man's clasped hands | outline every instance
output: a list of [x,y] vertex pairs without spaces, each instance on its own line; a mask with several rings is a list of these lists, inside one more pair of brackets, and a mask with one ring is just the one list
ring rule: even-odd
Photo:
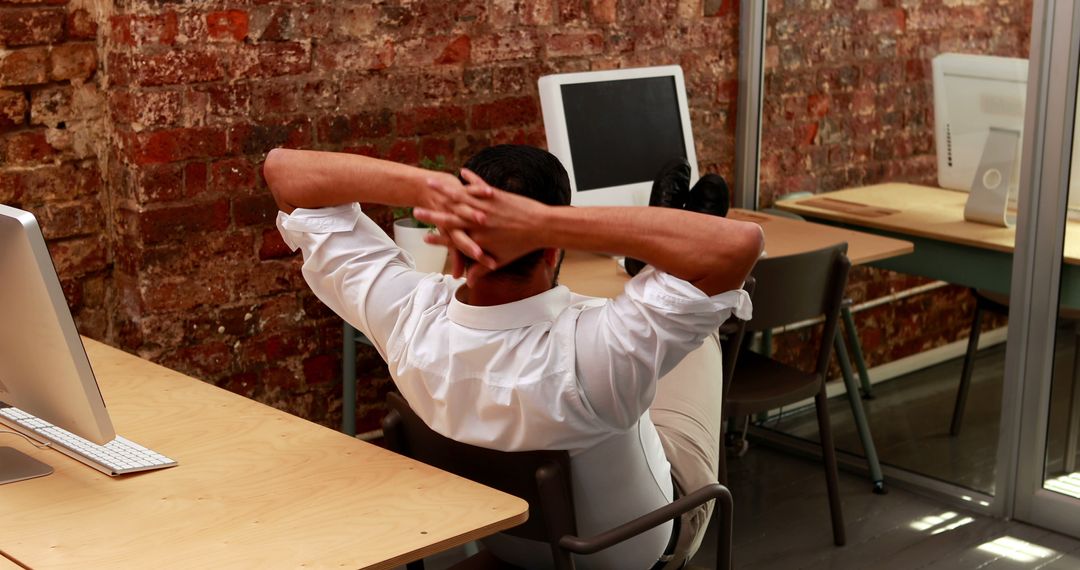
[[[465,185],[451,175],[428,178],[427,184],[430,190],[422,204],[414,208],[413,213],[418,220],[435,226],[439,230],[424,237],[426,242],[447,247],[451,253],[452,273],[455,278],[466,275],[470,281],[508,263],[529,252],[543,247],[543,215],[548,206],[534,200],[492,187],[472,171],[463,168],[461,172]],[[465,257],[471,258],[477,263],[467,263]]]

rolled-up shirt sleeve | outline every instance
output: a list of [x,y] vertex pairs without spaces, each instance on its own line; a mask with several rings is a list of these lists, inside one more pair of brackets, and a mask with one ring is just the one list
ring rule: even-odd
[[688,282],[648,267],[628,283],[623,294],[606,304],[583,311],[579,318],[575,340],[576,344],[579,388],[598,417],[617,428],[624,428],[633,424],[652,403],[657,381],[671,370],[733,314],[744,321],[751,317],[752,308],[749,296],[741,289],[708,296]]
[[286,244],[293,250],[301,250],[304,259],[302,274],[316,296],[333,311],[366,335],[385,358],[387,339],[393,329],[401,309],[408,301],[417,284],[430,274],[416,271],[412,260],[370,219],[363,213],[359,204],[348,204],[334,207],[315,209],[296,209],[290,214],[279,212],[276,224]]

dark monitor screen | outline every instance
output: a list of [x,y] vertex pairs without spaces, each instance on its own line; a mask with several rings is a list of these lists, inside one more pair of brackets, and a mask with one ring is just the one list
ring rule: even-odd
[[675,78],[670,76],[562,85],[561,89],[571,156],[577,190],[583,191],[653,180],[660,168],[671,158],[686,157]]

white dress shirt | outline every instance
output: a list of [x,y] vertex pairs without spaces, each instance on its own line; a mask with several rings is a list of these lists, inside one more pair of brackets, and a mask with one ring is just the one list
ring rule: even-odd
[[[579,535],[588,536],[623,523],[672,501],[671,470],[648,412],[658,380],[707,339],[732,312],[745,319],[750,317],[750,300],[743,290],[730,291],[709,297],[686,281],[648,268],[628,282],[624,294],[612,300],[578,296],[562,285],[514,303],[483,307],[464,304],[454,294],[463,282],[444,275],[416,272],[412,259],[364,214],[358,204],[278,214],[278,226],[289,247],[303,250],[303,277],[325,304],[368,337],[385,361],[400,392],[419,416],[435,431],[457,441],[504,451],[547,449],[570,451]],[[581,568],[649,568],[663,552],[672,530],[670,523],[597,554],[576,559]],[[515,556],[496,541],[488,545],[513,564],[537,566],[536,552],[550,560],[545,548]]]

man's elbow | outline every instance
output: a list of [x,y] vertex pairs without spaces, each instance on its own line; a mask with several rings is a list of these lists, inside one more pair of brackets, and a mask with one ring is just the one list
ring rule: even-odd
[[285,170],[286,155],[288,151],[284,149],[275,148],[268,153],[263,165],[263,176],[280,210],[290,213],[294,209],[287,195],[287,188]]

